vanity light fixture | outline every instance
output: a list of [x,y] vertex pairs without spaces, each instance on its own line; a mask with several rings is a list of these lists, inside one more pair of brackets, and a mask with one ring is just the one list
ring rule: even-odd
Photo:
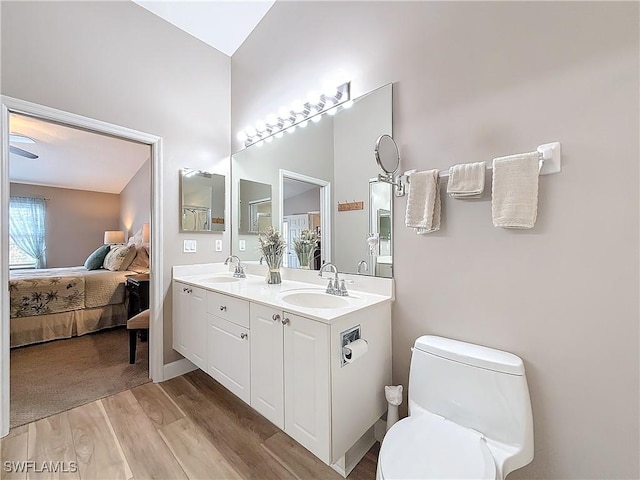
[[267,117],[266,121],[258,121],[255,126],[247,126],[237,134],[238,140],[244,143],[245,148],[264,140],[271,141],[272,137],[281,138],[285,131],[291,133],[298,127],[305,128],[310,121],[319,122],[321,114],[326,113],[333,115],[338,112],[338,107],[349,108],[353,103],[350,99],[350,82],[346,82],[334,89],[330,89],[321,94],[313,94],[306,102],[296,101],[290,108],[284,107],[280,108],[278,115],[272,114]]

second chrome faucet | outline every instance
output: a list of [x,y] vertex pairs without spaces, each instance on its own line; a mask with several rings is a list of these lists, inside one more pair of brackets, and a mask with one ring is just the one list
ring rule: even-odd
[[330,263],[326,263],[320,268],[319,273],[321,277],[326,268],[331,267],[332,271],[334,274],[334,279],[330,279],[326,289],[326,293],[328,294],[340,296],[349,296],[344,279],[340,281],[338,276],[338,272],[337,268],[334,264]]

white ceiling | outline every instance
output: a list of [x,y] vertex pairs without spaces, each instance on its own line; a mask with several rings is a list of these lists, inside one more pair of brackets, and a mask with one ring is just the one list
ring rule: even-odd
[[214,1],[202,1],[170,0],[166,1],[150,0],[132,0],[137,4],[222,52],[231,57],[253,30],[275,2],[275,0],[249,1],[238,0]]
[[22,183],[119,194],[139,169],[150,157],[150,146],[45,121],[17,114],[10,114],[10,128],[11,134],[19,134],[32,138],[36,143],[9,143],[17,147],[38,155],[38,159],[30,159],[11,153],[9,160],[9,174],[11,182]]
[[319,195],[320,186],[306,182],[288,178],[285,178],[283,182],[283,198],[288,199],[296,196],[313,189],[318,189],[318,199]]

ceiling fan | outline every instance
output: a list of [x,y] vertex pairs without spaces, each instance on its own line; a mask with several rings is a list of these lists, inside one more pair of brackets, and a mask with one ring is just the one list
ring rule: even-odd
[[[39,158],[38,155],[10,144],[10,153],[11,153],[30,159],[35,159]],[[11,134],[10,132],[9,137],[10,143],[20,143],[35,144],[36,142],[31,138],[24,135],[18,134]]]

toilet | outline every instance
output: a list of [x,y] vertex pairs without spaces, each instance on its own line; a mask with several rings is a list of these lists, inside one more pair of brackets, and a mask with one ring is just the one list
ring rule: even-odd
[[413,350],[410,371],[408,397],[409,415],[391,427],[384,438],[378,458],[376,480],[409,479],[504,479],[509,473],[530,463],[534,457],[533,420],[528,387],[522,360],[514,354],[437,336],[422,336],[416,340]]

